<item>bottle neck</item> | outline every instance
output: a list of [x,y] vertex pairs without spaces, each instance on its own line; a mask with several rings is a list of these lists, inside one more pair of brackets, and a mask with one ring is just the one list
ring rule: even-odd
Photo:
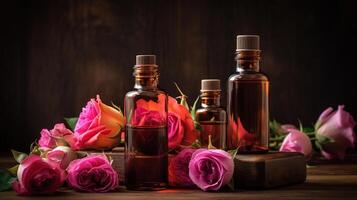
[[157,89],[159,73],[158,72],[158,66],[156,65],[135,65],[133,74],[135,78],[135,83],[134,88],[140,90],[155,90]]
[[238,51],[237,50],[235,59],[237,63],[237,72],[244,72],[246,71],[259,72],[260,70],[259,64],[260,60],[260,55],[261,51],[259,50],[255,50],[253,51]]
[[203,108],[210,107],[220,107],[220,98],[221,92],[219,91],[203,91],[205,92],[201,92],[201,105]]

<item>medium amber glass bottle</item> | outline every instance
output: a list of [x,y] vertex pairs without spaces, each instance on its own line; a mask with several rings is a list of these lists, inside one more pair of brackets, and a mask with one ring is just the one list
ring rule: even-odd
[[268,151],[268,136],[269,110],[269,105],[268,101],[269,97],[269,81],[266,75],[260,72],[260,68],[259,64],[261,51],[259,45],[259,36],[255,35],[237,35],[237,42],[236,58],[237,64],[237,73],[230,76],[228,82],[228,100],[227,105],[228,121],[227,144],[228,149],[234,149],[238,148],[238,153],[263,153]]
[[221,91],[220,84],[220,80],[216,79],[205,79],[201,81],[201,108],[197,110],[196,114],[196,118],[200,124],[202,129],[200,137],[200,140],[202,147],[208,147],[208,142],[209,136],[211,137],[212,145],[216,147],[216,148],[225,149],[226,137],[226,111],[221,107],[220,103]]
[[125,181],[128,189],[139,190],[157,190],[166,188],[168,184],[168,148],[167,119],[168,99],[167,94],[158,89],[158,68],[154,55],[138,55],[136,58],[136,64],[134,68],[135,83],[134,90],[126,94],[124,104],[126,118],[125,151]]

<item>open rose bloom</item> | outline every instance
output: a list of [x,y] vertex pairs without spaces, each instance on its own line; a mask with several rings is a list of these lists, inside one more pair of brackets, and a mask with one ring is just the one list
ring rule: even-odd
[[48,152],[46,156],[48,160],[52,161],[58,164],[60,168],[64,169],[65,170],[68,166],[71,161],[76,159],[77,157],[76,153],[69,147],[67,146],[59,146]]
[[63,123],[57,123],[59,124],[55,124],[54,128],[50,130],[46,129],[42,129],[40,138],[38,142],[39,143],[39,147],[44,150],[50,150],[56,147],[57,146],[64,146],[68,143],[66,141],[67,137],[69,138],[73,137],[73,133],[71,130],[67,129]]
[[309,137],[304,133],[292,127],[288,129],[287,130],[288,134],[284,139],[279,151],[284,152],[299,152],[303,154],[304,154],[306,159],[310,159],[312,155],[312,145]]
[[325,137],[328,141],[322,142],[321,147],[322,147],[321,152],[324,157],[328,159],[333,159],[337,158],[340,159],[344,159],[346,148],[355,148],[356,137],[354,132],[354,128],[356,123],[352,116],[348,112],[344,111],[344,105],[339,105],[337,111],[335,111],[331,108],[327,108],[320,116],[315,126],[316,132],[316,138],[321,140]]
[[17,173],[18,180],[13,183],[13,187],[14,191],[21,195],[44,194],[49,194],[54,192],[62,185],[65,180],[65,174],[64,170],[60,169],[57,163],[51,162],[50,160],[41,158],[40,156],[35,155],[31,155],[24,160],[23,160],[19,166]]
[[100,150],[111,149],[116,146],[117,146],[120,140],[120,134],[121,130],[124,125],[125,121],[123,116],[121,112],[103,103],[98,94],[96,99],[91,99],[87,104],[82,110],[78,119],[75,129],[74,136],[71,143],[72,148],[77,149],[95,149]]
[[189,164],[191,160],[192,155],[195,151],[197,149],[183,149],[183,150],[179,152],[176,156],[172,156],[169,160],[169,183],[171,186],[184,187],[191,187],[196,185],[192,182],[192,181],[189,176]]
[[[187,108],[177,102],[175,98],[168,96],[168,114],[167,118],[168,124],[168,146],[170,150],[177,148],[180,145],[188,146],[192,144],[198,137],[199,133],[195,128],[193,119],[189,112]],[[163,110],[159,107],[162,105],[153,101],[147,101],[140,99],[137,103],[137,108],[134,115],[133,122],[132,120],[133,125],[158,125],[165,121],[162,119],[164,115],[158,111]],[[160,102],[160,98],[164,98],[160,95],[158,96]]]
[[194,152],[192,156],[191,160],[189,164],[189,176],[194,183],[200,188],[204,191],[216,191],[224,186],[229,183],[232,178],[234,170],[234,165],[233,160],[230,154],[225,151],[218,149],[199,149]]
[[117,173],[112,167],[109,161],[104,155],[98,156],[88,156],[84,158],[75,160],[71,162],[67,169],[68,177],[67,181],[72,188],[79,191],[90,192],[107,192],[113,190],[117,188],[119,184],[119,178]]

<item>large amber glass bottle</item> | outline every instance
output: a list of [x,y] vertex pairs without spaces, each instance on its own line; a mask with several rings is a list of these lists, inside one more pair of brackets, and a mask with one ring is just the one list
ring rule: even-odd
[[227,105],[228,121],[227,144],[228,149],[234,149],[238,148],[238,153],[263,153],[268,151],[268,147],[269,129],[268,125],[269,121],[269,81],[266,75],[260,72],[260,68],[259,64],[261,53],[259,45],[259,36],[255,35],[237,35],[237,42],[236,58],[237,64],[237,73],[230,76],[228,82],[228,100]]
[[200,140],[202,147],[207,147],[209,143],[209,137],[211,137],[211,141],[213,146],[221,149],[225,149],[226,140],[226,111],[222,108],[220,102],[221,96],[220,79],[205,79],[201,81],[201,108],[197,110],[196,115],[196,120],[200,123],[202,130],[200,136]]
[[128,189],[139,190],[157,190],[166,188],[168,184],[168,148],[167,119],[168,99],[167,94],[158,89],[158,68],[154,55],[138,55],[136,58],[136,64],[134,68],[135,83],[134,90],[126,94],[124,104],[126,118],[127,120],[125,130],[126,130],[125,139],[125,181]]

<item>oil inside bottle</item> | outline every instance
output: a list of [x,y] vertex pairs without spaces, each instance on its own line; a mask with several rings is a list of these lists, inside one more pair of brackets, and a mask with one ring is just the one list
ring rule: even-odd
[[238,153],[263,153],[268,151],[268,141],[269,137],[268,133],[269,129],[269,81],[267,76],[260,72],[260,68],[259,63],[260,59],[259,36],[255,35],[237,35],[237,49],[236,53],[237,69],[237,73],[229,77],[228,84],[228,100],[227,105],[228,121],[227,144],[228,149],[238,149]]
[[126,184],[129,189],[134,188],[137,190],[146,190],[151,189],[158,190],[166,187],[168,177],[167,173],[168,159],[167,132],[166,127],[134,127],[126,126],[126,140],[130,148],[126,156],[125,173]]

